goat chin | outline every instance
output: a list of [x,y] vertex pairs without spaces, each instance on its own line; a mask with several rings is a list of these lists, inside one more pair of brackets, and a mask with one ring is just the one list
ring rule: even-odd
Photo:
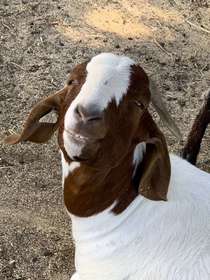
[[69,156],[72,160],[79,159],[83,160],[87,160],[96,153],[98,145],[96,141],[89,141],[89,139],[84,137],[79,136],[75,137],[72,137],[68,132],[64,131],[64,136],[63,134],[64,140],[64,144],[67,152]]

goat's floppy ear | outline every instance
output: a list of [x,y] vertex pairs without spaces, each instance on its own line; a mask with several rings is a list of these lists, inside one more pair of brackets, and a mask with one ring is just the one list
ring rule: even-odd
[[55,110],[59,114],[60,109],[61,105],[66,93],[66,88],[63,89],[53,94],[37,103],[30,113],[24,125],[21,133],[8,136],[4,141],[8,144],[15,144],[24,141],[29,141],[37,143],[43,143],[49,140],[55,131],[58,127],[58,118],[55,123],[43,122],[38,122],[41,118],[53,110]]
[[168,151],[165,139],[163,135],[154,122],[149,114],[147,112],[147,120],[145,124],[147,132],[146,136],[143,140],[146,144],[146,148],[143,159],[137,168],[136,167],[137,177],[140,178],[138,184],[138,190],[140,194],[149,199],[154,200],[167,200],[167,195],[170,178],[170,163]]

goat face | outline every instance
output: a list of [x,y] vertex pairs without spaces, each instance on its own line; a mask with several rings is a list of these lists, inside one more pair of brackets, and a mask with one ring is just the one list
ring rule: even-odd
[[126,154],[137,129],[141,116],[146,109],[149,103],[150,96],[148,79],[143,69],[135,65],[133,61],[128,58],[116,56],[112,54],[102,54],[93,58],[90,62],[79,65],[72,72],[68,80],[67,87],[67,92],[65,102],[65,107],[63,110],[63,115],[60,121],[59,141],[61,149],[73,160],[91,162],[91,165],[96,164],[98,166],[103,163],[103,165],[115,165],[118,160]]

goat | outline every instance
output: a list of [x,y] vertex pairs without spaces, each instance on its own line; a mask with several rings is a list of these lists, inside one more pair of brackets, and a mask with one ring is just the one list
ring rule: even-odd
[[[71,218],[73,236],[75,243],[75,261],[76,271],[70,280],[163,280],[210,279],[210,175],[202,171],[175,155],[169,155],[165,138],[153,120],[148,110],[150,100],[176,136],[180,136],[179,130],[167,112],[155,87],[143,69],[130,58],[107,53],[96,55],[90,60],[75,67],[69,77],[67,83],[63,89],[39,102],[32,110],[20,134],[7,136],[6,143],[14,144],[24,141],[43,143],[49,139],[58,128],[58,139],[62,160],[64,203]],[[59,117],[55,123],[40,122],[39,120],[53,109],[57,111]]]
[[207,127],[210,122],[210,89],[204,97],[204,101],[202,106],[194,122],[190,132],[188,136],[187,142],[184,147],[183,151],[182,156],[191,163],[195,165],[196,163],[198,154],[200,150],[201,143]]

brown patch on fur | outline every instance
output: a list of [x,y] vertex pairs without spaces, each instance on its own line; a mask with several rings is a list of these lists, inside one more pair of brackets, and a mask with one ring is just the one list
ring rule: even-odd
[[96,214],[104,210],[110,206],[119,198],[123,198],[123,206],[120,212],[124,210],[129,204],[128,198],[132,193],[132,200],[137,194],[134,190],[129,181],[132,176],[132,167],[129,160],[130,155],[128,155],[118,166],[109,170],[109,169],[102,170],[94,169],[84,164],[83,164],[65,179],[64,188],[64,198],[65,204],[69,212],[78,216],[83,217],[92,216],[90,215]]

